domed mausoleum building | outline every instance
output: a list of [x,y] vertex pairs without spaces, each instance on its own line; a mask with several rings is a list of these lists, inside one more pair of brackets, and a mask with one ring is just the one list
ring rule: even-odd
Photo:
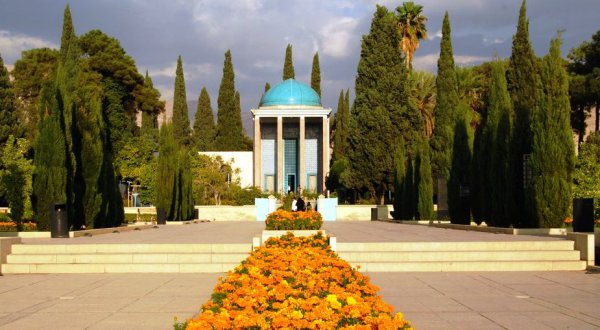
[[329,117],[332,111],[322,106],[319,95],[310,87],[293,79],[288,79],[273,87],[263,95],[258,109],[252,109],[254,124],[254,185],[265,191],[280,192],[307,190],[322,193],[325,189],[325,179],[329,171]]

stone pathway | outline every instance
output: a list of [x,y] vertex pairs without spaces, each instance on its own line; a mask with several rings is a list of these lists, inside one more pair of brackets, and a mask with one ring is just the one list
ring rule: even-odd
[[[481,272],[477,273],[370,273],[371,281],[381,288],[381,295],[419,329],[600,329],[600,274],[588,274],[584,272]],[[16,275],[0,276],[0,329],[171,329],[174,316],[182,320],[193,316],[210,296],[220,274],[66,274],[62,275]],[[247,243],[262,230],[264,224],[251,222],[222,222],[163,227],[156,229],[69,239],[26,239],[25,244],[48,243],[69,244],[104,243]],[[339,242],[414,241],[502,241],[541,239],[553,240],[557,238],[482,233],[375,222],[325,223],[325,230],[338,237]]]

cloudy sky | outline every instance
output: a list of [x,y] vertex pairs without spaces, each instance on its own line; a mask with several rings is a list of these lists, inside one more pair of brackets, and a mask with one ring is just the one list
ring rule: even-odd
[[[236,87],[241,94],[244,117],[259,101],[266,81],[274,85],[281,80],[285,48],[288,43],[292,43],[296,76],[298,80],[309,83],[312,58],[317,50],[320,56],[323,98],[324,106],[335,108],[340,89],[353,88],[362,35],[368,32],[370,21],[377,2],[393,10],[402,1],[341,0],[240,0],[232,1],[210,0],[70,0],[70,4],[77,35],[93,29],[99,29],[120,40],[122,46],[135,60],[140,72],[148,70],[164,99],[172,99],[176,58],[182,54],[188,99],[196,100],[203,85],[207,87],[215,109],[225,50],[231,49],[236,76]],[[491,59],[496,54],[502,57],[509,56],[521,0],[421,0],[416,2],[424,6],[424,13],[428,18],[429,39],[422,42],[414,60],[415,68],[435,72],[443,14],[447,10],[450,16],[455,59],[459,65],[472,65]],[[0,54],[9,68],[19,57],[22,50],[39,47],[55,47],[59,44],[65,0],[0,0]],[[564,30],[563,54],[591,37],[599,29],[600,0],[528,0],[531,40],[538,57],[546,53],[551,39],[558,30]]]

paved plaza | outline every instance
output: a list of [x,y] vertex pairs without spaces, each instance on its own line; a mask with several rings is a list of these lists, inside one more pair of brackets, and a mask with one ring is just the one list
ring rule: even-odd
[[[600,273],[579,272],[465,272],[441,273],[369,273],[372,282],[381,288],[381,295],[419,329],[600,329]],[[182,320],[193,316],[210,296],[220,274],[55,274],[51,275],[9,275],[0,277],[0,329],[172,329],[174,316]],[[45,243],[105,244],[148,243],[247,243],[262,230],[264,223],[201,223],[69,239],[25,239],[26,244]],[[325,223],[324,228],[341,242],[402,241],[501,241],[541,239],[554,240],[558,238],[483,233],[376,222]]]

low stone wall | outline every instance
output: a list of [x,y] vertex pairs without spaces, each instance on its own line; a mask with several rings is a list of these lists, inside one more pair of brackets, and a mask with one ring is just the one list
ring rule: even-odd
[[124,213],[127,214],[137,214],[139,210],[140,215],[141,214],[156,214],[156,208],[152,206],[153,207],[124,207]]
[[375,205],[337,205],[337,221],[371,221],[371,209],[377,206]]
[[21,242],[21,238],[19,237],[12,237],[10,238],[0,238],[0,274],[2,274],[2,264],[6,263],[7,255],[9,255],[12,251],[12,245],[15,244],[20,244]]
[[200,220],[222,221],[256,221],[256,208],[254,205],[234,206],[225,205],[223,206],[194,206],[198,211],[198,215]]
[[[208,205],[197,206],[194,207],[199,210],[199,219],[203,220],[220,221],[256,221],[256,207],[253,205],[235,206],[225,205],[218,206]],[[376,207],[376,205],[337,205],[336,211],[337,221],[371,221],[371,209]],[[124,209],[126,214],[137,214],[139,209],[139,214],[156,214],[156,207],[125,207]],[[311,200],[311,205],[316,206],[316,201]],[[390,204],[389,210],[394,209]],[[276,208],[282,206],[278,204]]]
[[594,234],[590,233],[569,232],[567,235],[567,239],[574,241],[575,249],[580,251],[581,255],[581,260],[586,261],[588,266],[594,265],[595,261],[595,257]]

